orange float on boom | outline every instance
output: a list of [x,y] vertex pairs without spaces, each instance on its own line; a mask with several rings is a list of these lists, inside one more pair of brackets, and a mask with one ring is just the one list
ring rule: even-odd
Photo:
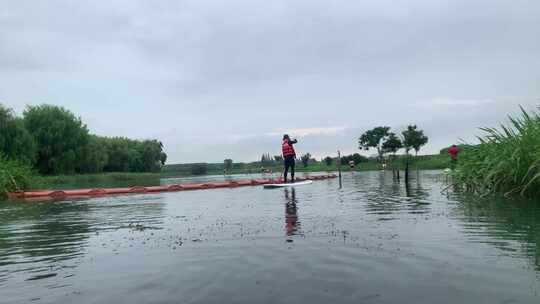
[[[145,187],[139,186],[124,188],[101,188],[85,189],[63,190],[48,190],[20,191],[7,193],[10,199],[29,201],[41,201],[56,200],[68,198],[91,197],[110,195],[136,194],[183,191],[192,190],[197,190],[221,188],[233,188],[245,186],[253,186],[269,184],[282,183],[283,179],[280,178],[276,179],[257,179],[230,181],[209,183],[187,184],[179,184]],[[296,178],[296,181],[317,180],[336,178],[338,175],[333,174],[329,175],[323,175],[301,178]]]

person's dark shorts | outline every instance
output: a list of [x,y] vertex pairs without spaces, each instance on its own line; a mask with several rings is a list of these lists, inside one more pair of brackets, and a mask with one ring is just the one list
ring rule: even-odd
[[286,158],[285,156],[284,163],[285,167],[293,167],[295,164],[295,157],[293,156],[287,156]]

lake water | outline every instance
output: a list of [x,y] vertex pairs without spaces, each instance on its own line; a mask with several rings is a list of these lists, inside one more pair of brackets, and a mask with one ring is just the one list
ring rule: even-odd
[[[344,173],[342,190],[337,179],[321,181],[294,189],[265,190],[260,187],[253,187],[96,198],[43,203],[0,202],[0,303],[416,303],[540,303],[540,202],[497,198],[481,198],[444,192],[443,177],[438,171],[415,173],[408,187],[393,181],[391,172]],[[180,180],[163,180],[162,183],[176,183]]]

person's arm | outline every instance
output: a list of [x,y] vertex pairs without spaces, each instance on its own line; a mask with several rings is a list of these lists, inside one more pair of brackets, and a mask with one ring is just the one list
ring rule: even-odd
[[296,144],[298,142],[295,138],[294,140],[289,140],[288,144],[289,142],[289,145]]

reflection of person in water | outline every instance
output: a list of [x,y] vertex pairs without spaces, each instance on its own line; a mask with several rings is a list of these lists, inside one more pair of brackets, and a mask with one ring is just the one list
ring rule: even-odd
[[300,221],[298,220],[297,205],[296,197],[294,188],[290,189],[285,188],[284,190],[286,202],[285,208],[286,214],[285,213],[286,230],[286,234],[289,236],[298,234],[300,226]]

